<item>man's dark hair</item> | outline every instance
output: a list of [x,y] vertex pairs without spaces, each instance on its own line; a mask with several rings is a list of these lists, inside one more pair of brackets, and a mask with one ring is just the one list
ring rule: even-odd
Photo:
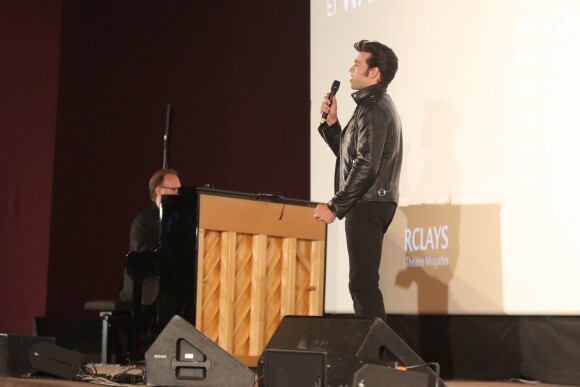
[[149,191],[150,199],[154,202],[156,197],[155,188],[161,185],[166,175],[173,175],[178,176],[178,172],[173,169],[160,169],[153,174],[150,179],[149,184]]
[[374,41],[362,40],[354,44],[355,49],[359,52],[366,52],[372,55],[367,60],[368,69],[375,68],[378,68],[381,75],[381,81],[378,83],[386,88],[394,77],[398,69],[398,59],[393,50],[380,42]]

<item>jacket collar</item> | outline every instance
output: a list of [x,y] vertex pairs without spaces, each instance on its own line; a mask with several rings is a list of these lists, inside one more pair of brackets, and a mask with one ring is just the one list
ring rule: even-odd
[[374,94],[379,92],[382,93],[386,92],[386,88],[381,85],[377,84],[370,86],[361,90],[359,90],[351,94],[352,98],[353,98],[357,105],[360,105],[364,99]]

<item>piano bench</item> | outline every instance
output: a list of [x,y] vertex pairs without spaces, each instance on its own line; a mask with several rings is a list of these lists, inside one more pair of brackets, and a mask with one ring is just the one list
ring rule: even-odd
[[130,315],[132,307],[131,303],[125,302],[118,300],[96,300],[92,301],[89,301],[84,304],[84,310],[89,311],[97,311],[102,321],[101,346],[101,364],[107,364],[109,353],[109,339],[110,319],[113,314],[125,314]]

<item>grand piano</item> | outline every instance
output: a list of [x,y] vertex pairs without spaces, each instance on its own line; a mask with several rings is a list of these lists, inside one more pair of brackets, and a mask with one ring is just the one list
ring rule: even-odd
[[190,322],[206,336],[245,364],[253,365],[285,315],[323,315],[324,305],[326,224],[313,219],[313,209],[317,203],[287,198],[273,194],[253,194],[202,188],[182,188],[178,195],[163,196],[161,208],[161,229],[159,255],[160,289],[174,296],[176,302],[174,311]]

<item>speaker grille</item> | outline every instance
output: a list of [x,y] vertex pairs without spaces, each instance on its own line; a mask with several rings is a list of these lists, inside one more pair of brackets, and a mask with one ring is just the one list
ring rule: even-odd
[[306,386],[320,387],[325,386],[326,374],[326,354],[322,352],[265,350],[264,361],[268,366],[264,378],[264,383],[268,386],[287,387]]

